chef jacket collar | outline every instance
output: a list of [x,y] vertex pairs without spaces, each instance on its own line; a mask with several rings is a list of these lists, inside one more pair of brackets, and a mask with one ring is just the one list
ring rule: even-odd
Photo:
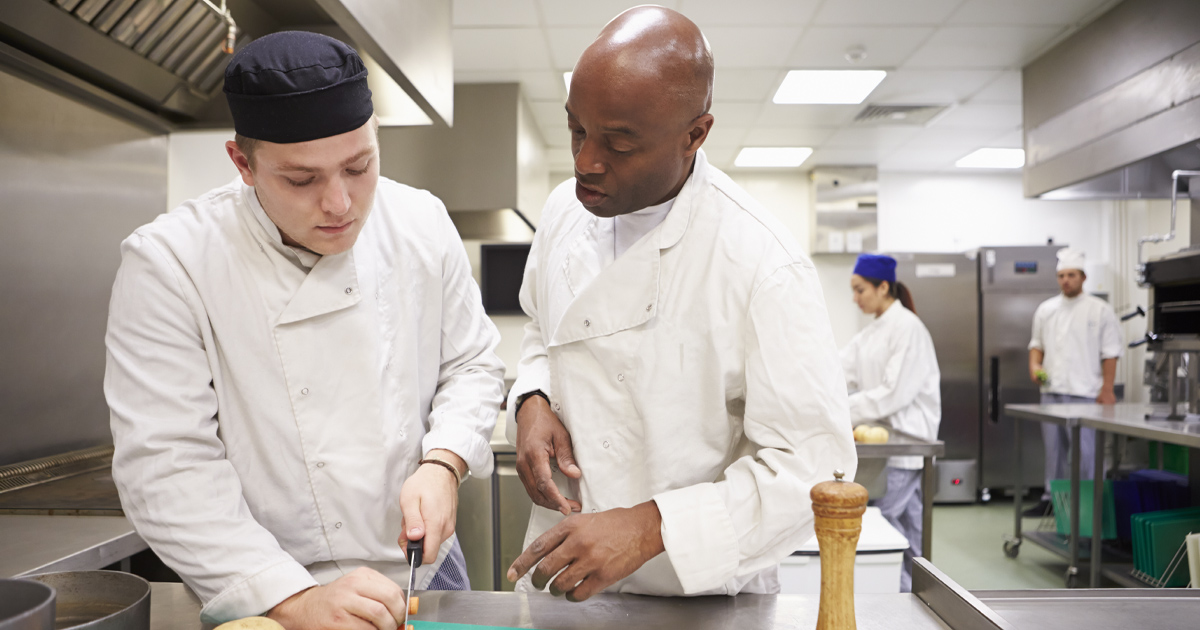
[[675,198],[674,204],[663,221],[658,237],[658,249],[667,249],[675,245],[682,237],[690,221],[695,200],[699,192],[708,183],[708,164],[705,152],[701,149],[696,152],[692,171],[680,192]]
[[243,192],[254,217],[263,228],[272,245],[291,262],[302,268],[306,271],[310,271],[321,258],[321,255],[306,249],[289,246],[283,243],[280,230],[273,222],[262,207],[254,187],[243,184]]

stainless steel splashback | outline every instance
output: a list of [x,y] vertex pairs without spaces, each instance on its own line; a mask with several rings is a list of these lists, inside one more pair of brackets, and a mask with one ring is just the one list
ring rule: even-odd
[[119,260],[119,243],[136,227],[151,220],[165,209],[167,186],[167,140],[0,71],[0,206],[4,227],[0,232],[0,373],[0,465],[99,444],[112,443],[102,385],[105,358],[104,339],[110,290]]

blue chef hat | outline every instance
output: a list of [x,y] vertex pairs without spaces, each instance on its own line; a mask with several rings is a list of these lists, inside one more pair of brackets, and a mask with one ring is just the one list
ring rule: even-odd
[[367,71],[361,59],[351,47],[331,37],[310,32],[284,31],[267,35],[251,42],[233,56],[225,72],[224,89],[237,133],[250,138],[277,143],[297,143],[338,135],[359,128],[371,119],[373,112],[370,90],[367,86]]
[[860,254],[856,262],[853,273],[862,277],[888,281],[891,285],[895,285],[896,281],[895,269],[898,262],[893,258],[885,255],[865,254]]

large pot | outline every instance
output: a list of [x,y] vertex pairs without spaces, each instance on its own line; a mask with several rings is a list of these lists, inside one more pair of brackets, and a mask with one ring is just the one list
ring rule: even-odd
[[81,630],[150,630],[150,584],[145,580],[132,574],[109,571],[71,571],[32,576],[28,578],[52,587],[57,593],[57,601],[54,626],[59,630],[70,628]]
[[54,630],[55,589],[45,584],[28,580],[14,579],[0,579],[0,630]]

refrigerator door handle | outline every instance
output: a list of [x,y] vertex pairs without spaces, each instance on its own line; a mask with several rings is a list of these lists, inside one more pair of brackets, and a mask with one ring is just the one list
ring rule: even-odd
[[989,419],[994,424],[998,424],[1000,420],[1000,408],[999,385],[1000,358],[997,356],[991,356],[990,361],[989,407]]

